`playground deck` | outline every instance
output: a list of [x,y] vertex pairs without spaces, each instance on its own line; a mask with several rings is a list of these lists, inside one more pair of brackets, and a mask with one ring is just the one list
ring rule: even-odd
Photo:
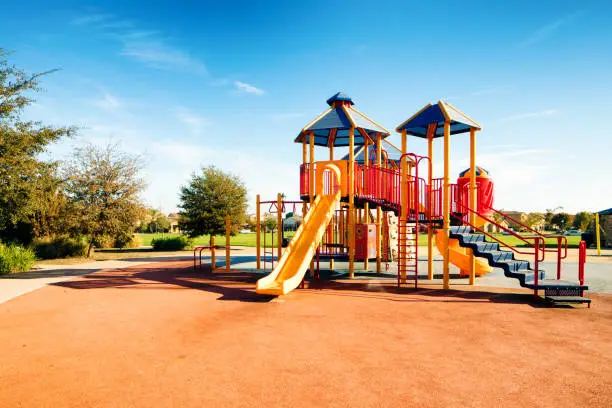
[[459,291],[395,289],[393,282],[341,281],[324,283],[321,287],[294,291],[284,299],[270,301],[254,292],[256,277],[234,271],[207,276],[192,272],[189,261],[148,264],[109,272],[101,272],[50,286],[0,304],[0,399],[2,407],[140,407],[163,406],[197,407],[208,406],[261,407],[364,406],[612,406],[612,296],[592,294],[594,302],[591,310],[554,309],[531,303],[530,291],[507,293],[501,288],[466,287]]

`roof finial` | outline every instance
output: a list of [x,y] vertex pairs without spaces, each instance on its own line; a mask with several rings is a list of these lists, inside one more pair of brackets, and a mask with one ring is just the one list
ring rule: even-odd
[[338,92],[326,101],[328,105],[333,106],[339,104],[339,105],[343,105],[347,104],[354,105],[354,104],[351,98],[347,95],[342,92]]

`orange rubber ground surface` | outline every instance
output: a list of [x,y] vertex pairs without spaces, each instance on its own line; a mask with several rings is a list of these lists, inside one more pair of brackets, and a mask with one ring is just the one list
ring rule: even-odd
[[362,281],[326,282],[318,288],[298,290],[282,300],[266,301],[254,293],[254,278],[238,272],[220,273],[213,278],[192,273],[187,262],[166,262],[95,274],[38,290],[0,305],[0,407],[21,407],[391,407],[416,406],[524,407],[612,407],[612,296],[594,295],[591,309],[553,309],[530,303],[528,295],[484,292],[482,287],[471,291],[403,290],[398,293],[390,282],[384,285]]

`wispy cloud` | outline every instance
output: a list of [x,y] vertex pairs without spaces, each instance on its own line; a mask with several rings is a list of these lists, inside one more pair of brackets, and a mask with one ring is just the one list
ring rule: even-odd
[[179,48],[173,47],[165,43],[159,39],[154,39],[150,40],[128,40],[124,41],[122,50],[120,54],[134,59],[154,68],[170,70],[174,70],[187,71],[199,74],[206,74],[207,72],[205,64]]
[[117,97],[108,92],[103,91],[103,95],[99,98],[92,101],[91,102],[93,105],[106,110],[115,110],[121,108],[123,104]]
[[187,127],[192,135],[201,135],[203,128],[207,125],[208,121],[205,117],[192,111],[191,109],[181,106],[180,106],[172,110],[178,120]]
[[548,109],[546,110],[519,114],[508,116],[499,120],[502,122],[506,122],[519,120],[538,117],[542,117],[551,116],[557,114],[557,109]]
[[256,94],[256,95],[260,95],[264,94],[264,90],[256,87],[247,83],[245,83],[238,81],[234,81],[234,84],[237,89],[242,92]]
[[171,39],[165,38],[159,31],[143,29],[134,20],[121,19],[112,14],[100,13],[78,16],[71,21],[72,25],[81,26],[119,42],[121,47],[119,54],[144,64],[152,68],[202,74],[208,74],[204,63],[179,46],[172,43]]
[[98,25],[114,19],[114,15],[105,13],[91,13],[93,14],[81,15],[74,18],[69,22],[73,25],[83,26],[92,25]]
[[523,48],[534,44],[542,41],[550,37],[562,27],[573,20],[582,13],[582,11],[578,11],[560,18],[545,25],[541,27],[535,31],[527,38],[521,42],[520,41],[517,45],[518,48]]

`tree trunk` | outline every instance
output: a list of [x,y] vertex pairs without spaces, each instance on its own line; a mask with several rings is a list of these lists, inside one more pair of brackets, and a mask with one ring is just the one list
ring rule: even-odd
[[89,243],[87,254],[88,259],[91,255],[91,254],[93,247],[93,237],[89,242]]

